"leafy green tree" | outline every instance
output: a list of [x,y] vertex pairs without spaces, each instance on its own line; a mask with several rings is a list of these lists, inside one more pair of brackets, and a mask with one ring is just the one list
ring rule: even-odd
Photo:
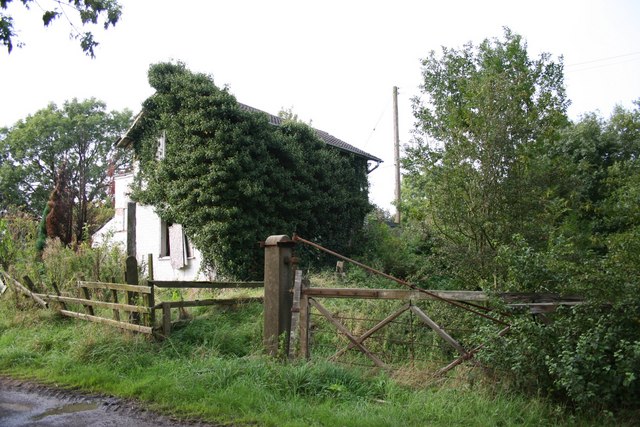
[[152,205],[165,221],[181,223],[194,243],[202,252],[206,263],[222,274],[240,277],[260,277],[263,268],[262,253],[257,243],[270,235],[296,232],[348,253],[351,238],[361,226],[369,207],[366,161],[359,157],[330,148],[319,139],[309,126],[290,120],[279,126],[272,125],[265,114],[246,111],[227,90],[218,88],[209,76],[192,73],[181,64],[159,63],[149,69],[149,82],[157,92],[144,102],[144,113],[130,135],[141,163],[140,184],[134,194],[140,202]]
[[545,193],[554,194],[547,204],[550,214],[544,237],[546,245],[538,245],[520,235],[499,248],[497,260],[507,271],[504,287],[508,290],[578,294],[587,299],[587,304],[550,315],[554,322],[548,326],[524,317],[518,320],[511,335],[492,344],[483,355],[494,366],[510,366],[518,381],[527,388],[553,393],[586,410],[637,408],[640,391],[640,330],[637,326],[640,307],[640,219],[638,207],[640,195],[640,109],[637,105],[630,111],[617,106],[609,120],[590,113],[563,131],[558,142],[547,146],[545,163],[551,162],[562,177],[561,185],[547,186]]
[[[122,151],[115,151],[114,142],[125,130],[131,117],[131,112],[108,112],[104,103],[93,99],[79,101],[75,99],[67,102],[60,108],[53,104],[18,122],[11,128],[4,131],[0,144],[1,151],[6,157],[0,167],[0,209],[16,206],[37,216],[42,212],[52,191],[56,186],[58,177],[62,176],[69,181],[64,184],[72,199],[69,204],[73,211],[73,233],[77,241],[84,240],[84,225],[95,226],[87,223],[97,205],[107,202],[107,171],[110,163],[117,167],[127,160]],[[68,173],[59,174],[64,164]]]
[[538,199],[537,188],[529,181],[545,177],[528,174],[531,162],[537,158],[542,142],[557,140],[559,132],[568,123],[565,113],[568,104],[563,85],[562,62],[553,62],[546,53],[535,59],[530,59],[522,37],[505,28],[503,39],[487,39],[478,46],[469,43],[459,50],[443,48],[441,57],[432,52],[423,62],[423,98],[414,98],[414,112],[417,122],[414,142],[408,147],[404,165],[406,169],[403,207],[409,218],[427,222],[447,244],[442,249],[448,262],[448,269],[469,286],[477,286],[479,280],[496,273],[493,258],[499,245],[524,228],[540,210],[530,202]]
[[[43,25],[47,27],[56,20],[62,18],[66,19],[72,30],[71,37],[80,40],[80,45],[84,53],[95,58],[94,50],[99,44],[94,38],[93,33],[89,31],[81,33],[77,26],[77,22],[83,26],[90,24],[102,24],[105,29],[115,25],[119,21],[121,14],[121,6],[117,0],[42,0],[38,1],[32,0],[18,0],[25,8],[29,9],[35,3],[42,12]],[[21,42],[15,43],[16,34],[14,30],[14,21],[12,16],[6,12],[14,0],[0,0],[0,37],[0,41],[7,49],[10,54],[15,46],[22,47]]]

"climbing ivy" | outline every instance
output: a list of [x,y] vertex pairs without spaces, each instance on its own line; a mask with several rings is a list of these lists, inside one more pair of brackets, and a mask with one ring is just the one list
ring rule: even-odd
[[[205,265],[224,275],[242,278],[259,278],[263,267],[262,254],[258,242],[273,234],[290,234],[296,232],[347,253],[352,236],[361,228],[365,215],[369,210],[366,160],[326,145],[308,125],[293,121],[286,121],[278,127],[270,123],[266,114],[246,111],[226,89],[217,88],[210,76],[191,72],[181,63],[161,63],[150,66],[149,81],[156,92],[143,103],[144,112],[130,136],[141,165],[134,196],[139,202],[152,205],[165,221],[181,223],[192,240],[203,254]],[[160,136],[165,140],[164,158],[158,156]]]

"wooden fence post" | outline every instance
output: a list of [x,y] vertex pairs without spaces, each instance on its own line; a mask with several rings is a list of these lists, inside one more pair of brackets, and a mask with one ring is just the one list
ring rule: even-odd
[[291,311],[291,321],[288,353],[289,359],[295,358],[297,351],[296,351],[299,340],[299,331],[300,309],[300,299],[302,283],[302,270],[295,269],[295,275],[293,293],[293,301]]
[[147,257],[148,279],[148,285],[150,288],[150,294],[144,294],[143,298],[146,307],[150,308],[151,312],[147,315],[145,315],[145,325],[153,327],[155,323],[155,309],[153,308],[155,304],[154,287],[153,259],[153,255],[148,253]]
[[169,302],[162,302],[162,329],[164,337],[168,337],[171,332],[171,306]]
[[136,202],[128,202],[127,205],[127,256],[131,256],[136,257],[136,244],[137,246],[136,237]]
[[[126,267],[125,280],[127,284],[134,285],[139,285],[138,274],[137,261],[135,256],[128,256],[126,259]],[[127,291],[126,294],[126,305],[137,305],[138,296],[135,292]],[[129,315],[129,322],[131,323],[140,324],[140,313],[130,312]]]
[[310,320],[310,311],[309,296],[305,294],[304,290],[310,287],[309,280],[305,278],[302,282],[301,290],[300,309],[300,329],[299,333],[300,347],[300,356],[306,359],[310,358],[309,338]]
[[[91,296],[88,288],[83,286],[79,289],[80,298],[88,300],[91,300]],[[84,305],[85,310],[86,314],[93,316],[95,314],[94,311],[93,307],[90,305]]]
[[268,236],[264,244],[265,253],[264,276],[264,325],[263,344],[268,355],[277,356],[279,352],[279,337],[284,334],[282,354],[288,354],[288,349],[291,317],[292,299],[291,288],[293,284],[291,267],[292,249],[295,244],[287,235]]

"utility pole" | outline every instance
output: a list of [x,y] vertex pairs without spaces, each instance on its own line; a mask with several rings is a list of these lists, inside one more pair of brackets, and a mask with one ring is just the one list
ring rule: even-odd
[[398,89],[395,85],[393,88],[393,114],[394,136],[394,150],[395,172],[395,193],[396,213],[394,218],[395,224],[400,224],[400,210],[399,210],[401,195],[401,190],[400,157],[399,139],[398,118],[398,105],[397,101]]

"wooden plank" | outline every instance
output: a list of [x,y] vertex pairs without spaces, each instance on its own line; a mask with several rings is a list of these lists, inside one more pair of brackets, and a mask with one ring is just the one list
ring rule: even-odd
[[443,329],[423,312],[420,308],[414,305],[411,305],[410,309],[425,323],[435,332],[442,338],[455,348],[463,355],[467,354],[467,352],[462,345],[453,338]]
[[32,292],[25,287],[19,282],[4,272],[0,272],[3,274],[7,282],[13,284],[16,289],[20,292],[30,297],[37,303],[43,307],[48,309],[48,304],[41,298],[36,294]]
[[[408,300],[431,300],[437,299],[428,294],[414,290],[369,289],[359,288],[316,288],[306,288],[303,292],[310,297],[339,298],[387,299]],[[428,292],[448,300],[457,301],[487,301],[488,297],[484,292],[478,291],[439,291],[429,290]]]
[[[364,342],[367,339],[383,327],[392,321],[411,307],[411,304],[405,304],[399,309],[395,312],[388,316],[373,327],[356,339],[360,343]],[[354,347],[353,343],[350,344],[333,355],[329,360],[335,360],[346,352]]]
[[66,316],[89,321],[108,325],[113,326],[124,329],[138,332],[147,334],[151,334],[153,328],[145,326],[137,325],[96,316],[92,316],[87,314],[79,313],[66,310],[61,310],[60,313]]
[[42,294],[36,294],[44,299],[49,300],[63,302],[75,303],[89,306],[106,308],[116,310],[121,310],[130,312],[147,313],[151,313],[151,308],[148,307],[106,302],[102,301],[79,298],[52,295]]
[[222,305],[230,305],[263,301],[263,297],[244,297],[246,298],[224,299],[210,299],[202,300],[180,301],[174,301],[164,302],[157,304],[152,308],[157,309],[162,308],[165,304],[172,308],[184,308],[205,306]]
[[332,316],[332,314],[319,303],[313,299],[310,299],[309,302],[317,309],[340,331],[364,354],[368,357],[373,361],[375,365],[381,368],[386,368],[385,364],[376,356],[372,353],[351,334],[351,332]]
[[160,288],[187,288],[210,289],[224,289],[247,288],[260,288],[264,287],[264,281],[236,282],[231,282],[217,281],[213,282],[209,281],[164,281],[150,280],[149,283]]
[[139,293],[143,294],[147,294],[151,292],[151,288],[148,286],[121,284],[101,282],[97,282],[79,281],[78,284],[79,287],[86,287],[92,289],[108,289],[120,291],[126,291]]
[[293,299],[291,311],[291,326],[288,353],[289,358],[293,358],[295,355],[296,347],[299,340],[298,337],[298,327],[300,316],[300,298],[302,282],[302,270],[296,270],[295,272],[293,294]]

